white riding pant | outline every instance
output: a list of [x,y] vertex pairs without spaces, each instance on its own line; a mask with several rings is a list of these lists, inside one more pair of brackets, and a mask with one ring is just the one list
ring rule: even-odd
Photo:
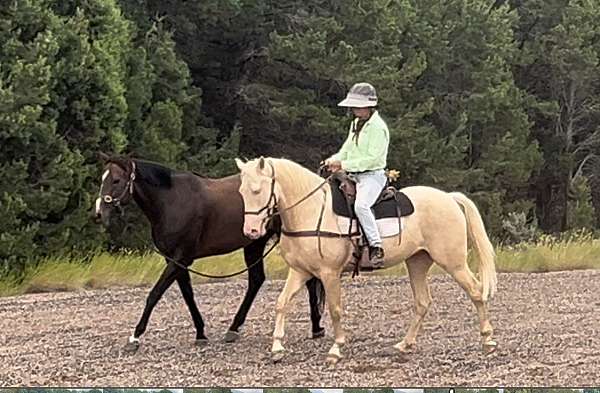
[[387,180],[384,169],[372,171],[352,174],[357,182],[356,186],[357,190],[355,204],[355,212],[367,240],[371,247],[382,247],[382,242],[373,211],[371,209],[380,195],[386,184]]

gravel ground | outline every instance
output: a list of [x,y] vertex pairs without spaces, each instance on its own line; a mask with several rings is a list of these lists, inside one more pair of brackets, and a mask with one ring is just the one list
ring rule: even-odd
[[282,281],[266,282],[250,313],[241,339],[235,344],[222,343],[222,338],[241,300],[246,284],[241,280],[199,285],[194,290],[206,323],[210,343],[204,347],[195,347],[193,324],[177,287],[171,288],[156,308],[138,353],[129,354],[122,348],[142,312],[148,288],[93,290],[68,293],[34,294],[0,299],[0,386],[20,385],[105,386],[392,386],[403,387],[453,385],[484,386],[586,386],[600,385],[600,307],[600,271],[576,271],[544,274],[499,274],[499,292],[489,307],[499,348],[495,354],[485,356],[481,353],[476,312],[466,295],[448,275],[439,275],[430,279],[434,301],[419,337],[418,346],[412,354],[402,356],[391,351],[393,345],[402,339],[412,315],[412,295],[407,278],[374,277],[362,276],[354,280],[344,279],[344,325],[348,333],[348,343],[344,349],[345,358],[334,368],[326,366],[325,355],[332,343],[328,314],[323,320],[329,335],[317,340],[309,339],[310,327],[306,291],[295,299],[287,322],[285,343],[289,353],[282,363],[272,365],[269,352],[274,321],[274,302],[283,285]]

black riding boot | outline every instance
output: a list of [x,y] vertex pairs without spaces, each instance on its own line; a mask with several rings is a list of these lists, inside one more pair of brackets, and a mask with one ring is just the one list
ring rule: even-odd
[[379,247],[369,247],[369,255],[370,261],[374,268],[376,269],[380,269],[384,267],[384,252],[383,248]]

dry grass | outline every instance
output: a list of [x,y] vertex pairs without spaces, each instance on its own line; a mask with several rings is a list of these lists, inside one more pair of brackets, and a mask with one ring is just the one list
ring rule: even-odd
[[[39,262],[35,268],[30,268],[20,278],[12,275],[0,278],[0,296],[8,296],[41,291],[68,291],[86,288],[97,288],[139,286],[148,286],[156,282],[165,265],[164,260],[158,255],[153,253],[143,254],[135,253],[111,254],[99,251],[85,262],[72,258],[49,258]],[[497,270],[501,272],[542,272],[583,269],[600,269],[600,240],[588,233],[576,233],[560,238],[543,236],[535,242],[521,244],[514,246],[501,246],[497,248]],[[192,268],[202,272],[215,275],[232,273],[244,269],[243,254],[240,250],[230,254],[206,258],[196,261]],[[275,249],[266,259],[266,271],[268,279],[285,279],[288,267]],[[403,275],[407,273],[404,263],[392,268],[375,273],[385,275]],[[193,275],[194,282],[205,282],[211,280]],[[247,279],[244,274],[232,279]],[[432,273],[439,273],[441,269],[434,267]]]

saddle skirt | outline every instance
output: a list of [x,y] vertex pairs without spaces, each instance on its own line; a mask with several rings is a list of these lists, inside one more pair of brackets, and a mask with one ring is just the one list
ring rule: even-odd
[[[387,186],[382,192],[372,208],[381,237],[397,236],[402,229],[402,217],[410,215],[414,212],[414,206],[408,197],[404,193],[391,186]],[[339,230],[343,233],[355,232],[359,229],[354,209],[354,202],[356,194],[356,184],[350,175],[343,172],[337,172],[330,178],[330,182],[332,193],[332,207],[334,212],[337,216]]]

